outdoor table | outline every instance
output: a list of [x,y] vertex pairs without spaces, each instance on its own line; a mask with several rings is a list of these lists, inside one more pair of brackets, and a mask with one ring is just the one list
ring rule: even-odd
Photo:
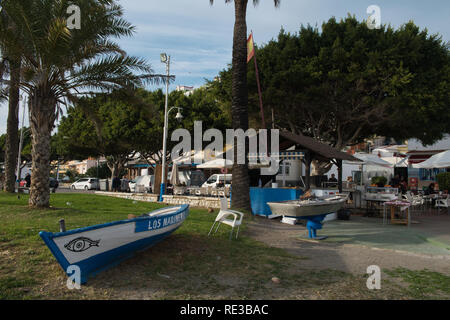
[[366,203],[366,215],[369,216],[369,213],[375,211],[377,216],[378,216],[379,211],[378,210],[376,207],[378,205],[380,206],[384,204],[388,200],[376,199],[365,199]]
[[[390,208],[391,216],[391,223],[400,224],[405,224],[409,227],[411,223],[410,209],[411,203],[409,202],[397,200],[396,200],[394,201],[389,201],[384,203],[383,218],[383,225],[388,223],[387,214],[387,210],[388,206]],[[400,213],[405,212],[406,218],[404,219],[399,219],[395,218],[395,215],[396,211]]]

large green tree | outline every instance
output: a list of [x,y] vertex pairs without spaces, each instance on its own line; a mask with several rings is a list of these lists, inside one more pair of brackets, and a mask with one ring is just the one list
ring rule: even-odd
[[[105,156],[108,160],[111,171],[119,172],[132,155],[139,153],[142,158],[153,164],[162,162],[162,141],[164,110],[164,95],[160,89],[152,92],[140,89],[133,92],[116,92],[98,95],[94,98],[82,99],[76,104],[76,108],[70,110],[67,116],[63,117],[58,128],[58,133],[56,138],[58,154],[62,155],[67,159]],[[206,88],[200,88],[188,97],[181,92],[174,91],[169,94],[169,105],[182,109],[183,121],[180,122],[170,116],[169,125],[169,133],[179,128],[184,128],[191,132],[193,138],[194,121],[202,121],[204,128],[214,127],[224,132],[229,125],[230,121],[215,100],[215,96]],[[178,142],[171,142],[169,137],[168,146],[167,160],[170,161],[171,150]]]
[[116,177],[123,169],[125,165],[137,152],[136,146],[139,146],[152,130],[151,121],[153,114],[151,107],[137,101],[132,102],[132,96],[123,92],[114,92],[110,94],[99,94],[94,97],[79,99],[75,107],[69,110],[67,116],[63,117],[58,128],[59,151],[62,155],[77,156],[82,158],[104,156],[107,160],[107,164],[111,172],[111,178]]
[[[410,22],[395,30],[389,26],[371,30],[365,24],[350,16],[338,22],[334,17],[322,25],[322,30],[310,26],[302,27],[298,33],[291,34],[281,30],[278,37],[256,50],[263,91],[263,97],[266,113],[274,112],[275,126],[300,134],[308,135],[339,149],[359,142],[375,134],[401,139],[417,137],[425,143],[431,143],[450,131],[449,96],[449,46],[437,35],[431,35]],[[258,97],[254,69],[249,67],[248,76],[250,110],[253,120],[258,118]],[[232,94],[229,87],[232,70],[228,69],[220,73],[220,80],[212,83],[222,100],[228,100]]]
[[[246,17],[248,0],[234,0],[235,10],[235,19],[233,39],[232,66],[232,92],[231,96],[232,106],[232,125],[234,130],[240,129],[247,130],[249,125],[248,116],[248,100],[247,77],[247,28]],[[246,152],[245,158],[246,164],[238,164],[236,160],[233,165],[232,181],[233,195],[232,207],[250,210],[250,197],[249,193],[250,187],[247,158],[248,148],[245,148]],[[279,5],[280,0],[274,0],[275,7]],[[237,148],[235,148],[235,159],[237,159]],[[259,1],[253,0],[255,6]],[[214,0],[210,0],[210,4],[213,4]],[[225,0],[225,2],[231,2],[231,0]]]
[[[4,23],[0,20],[0,39],[5,47],[11,48],[20,53],[23,75],[19,86],[28,93],[30,104],[30,119],[33,141],[32,158],[33,162],[29,204],[34,207],[48,207],[50,198],[49,186],[51,133],[54,127],[55,120],[60,110],[60,105],[67,100],[74,101],[81,95],[100,90],[141,86],[144,82],[161,78],[155,78],[150,67],[143,60],[129,56],[115,43],[110,39],[133,35],[134,27],[122,18],[123,10],[114,0],[76,0],[72,1],[40,0],[26,0],[20,1],[6,0],[2,2],[3,9],[16,26],[23,26],[22,34],[16,34],[11,30],[3,27]],[[72,4],[77,5],[83,13],[79,29],[69,29],[67,23],[67,8]]]

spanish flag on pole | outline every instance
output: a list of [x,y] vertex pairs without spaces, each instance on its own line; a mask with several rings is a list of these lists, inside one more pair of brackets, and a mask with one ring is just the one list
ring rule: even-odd
[[252,59],[255,54],[255,50],[253,38],[253,34],[251,33],[247,41],[247,63]]

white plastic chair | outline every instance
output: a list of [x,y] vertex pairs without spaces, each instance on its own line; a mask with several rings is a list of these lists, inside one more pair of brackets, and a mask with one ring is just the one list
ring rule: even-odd
[[407,191],[406,196],[403,196],[407,199],[404,199],[411,203],[411,207],[421,206],[422,210],[425,202],[421,195],[417,195],[417,196],[412,193],[413,192]]
[[436,208],[447,208],[447,212],[449,212],[450,204],[450,199],[447,195],[447,198],[445,198],[437,199],[435,205]]
[[[235,227],[238,227],[236,235],[236,240],[238,237],[239,230],[244,215],[243,213],[233,210],[228,209],[228,202],[227,198],[220,198],[220,206],[221,208],[208,234],[209,237],[216,223],[218,224],[216,229],[214,233],[217,233],[221,223],[228,225],[232,227],[230,234],[230,241],[232,238],[233,232]],[[233,219],[229,219],[228,216],[233,216]]]

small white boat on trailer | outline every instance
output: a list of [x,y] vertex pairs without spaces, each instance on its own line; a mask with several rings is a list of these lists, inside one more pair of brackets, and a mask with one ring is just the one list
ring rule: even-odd
[[317,237],[316,231],[322,228],[323,221],[328,214],[334,213],[343,208],[348,197],[348,195],[341,194],[337,194],[330,197],[292,200],[279,202],[267,202],[273,214],[280,215],[290,218],[302,219],[307,220],[307,228],[309,232],[309,238],[320,240],[327,238],[325,236]]
[[324,198],[317,198],[301,200],[293,200],[278,202],[267,202],[273,214],[281,215],[287,217],[299,218],[313,216],[324,215],[336,212],[341,209],[344,205],[347,199],[347,195],[337,195],[332,197]]
[[115,265],[139,251],[149,247],[164,239],[182,225],[189,213],[189,204],[156,210],[133,219],[124,220],[56,233],[41,231],[39,234],[66,273],[70,276],[73,272],[71,266],[77,266],[80,271],[81,284],[86,283],[88,278],[99,272]]

